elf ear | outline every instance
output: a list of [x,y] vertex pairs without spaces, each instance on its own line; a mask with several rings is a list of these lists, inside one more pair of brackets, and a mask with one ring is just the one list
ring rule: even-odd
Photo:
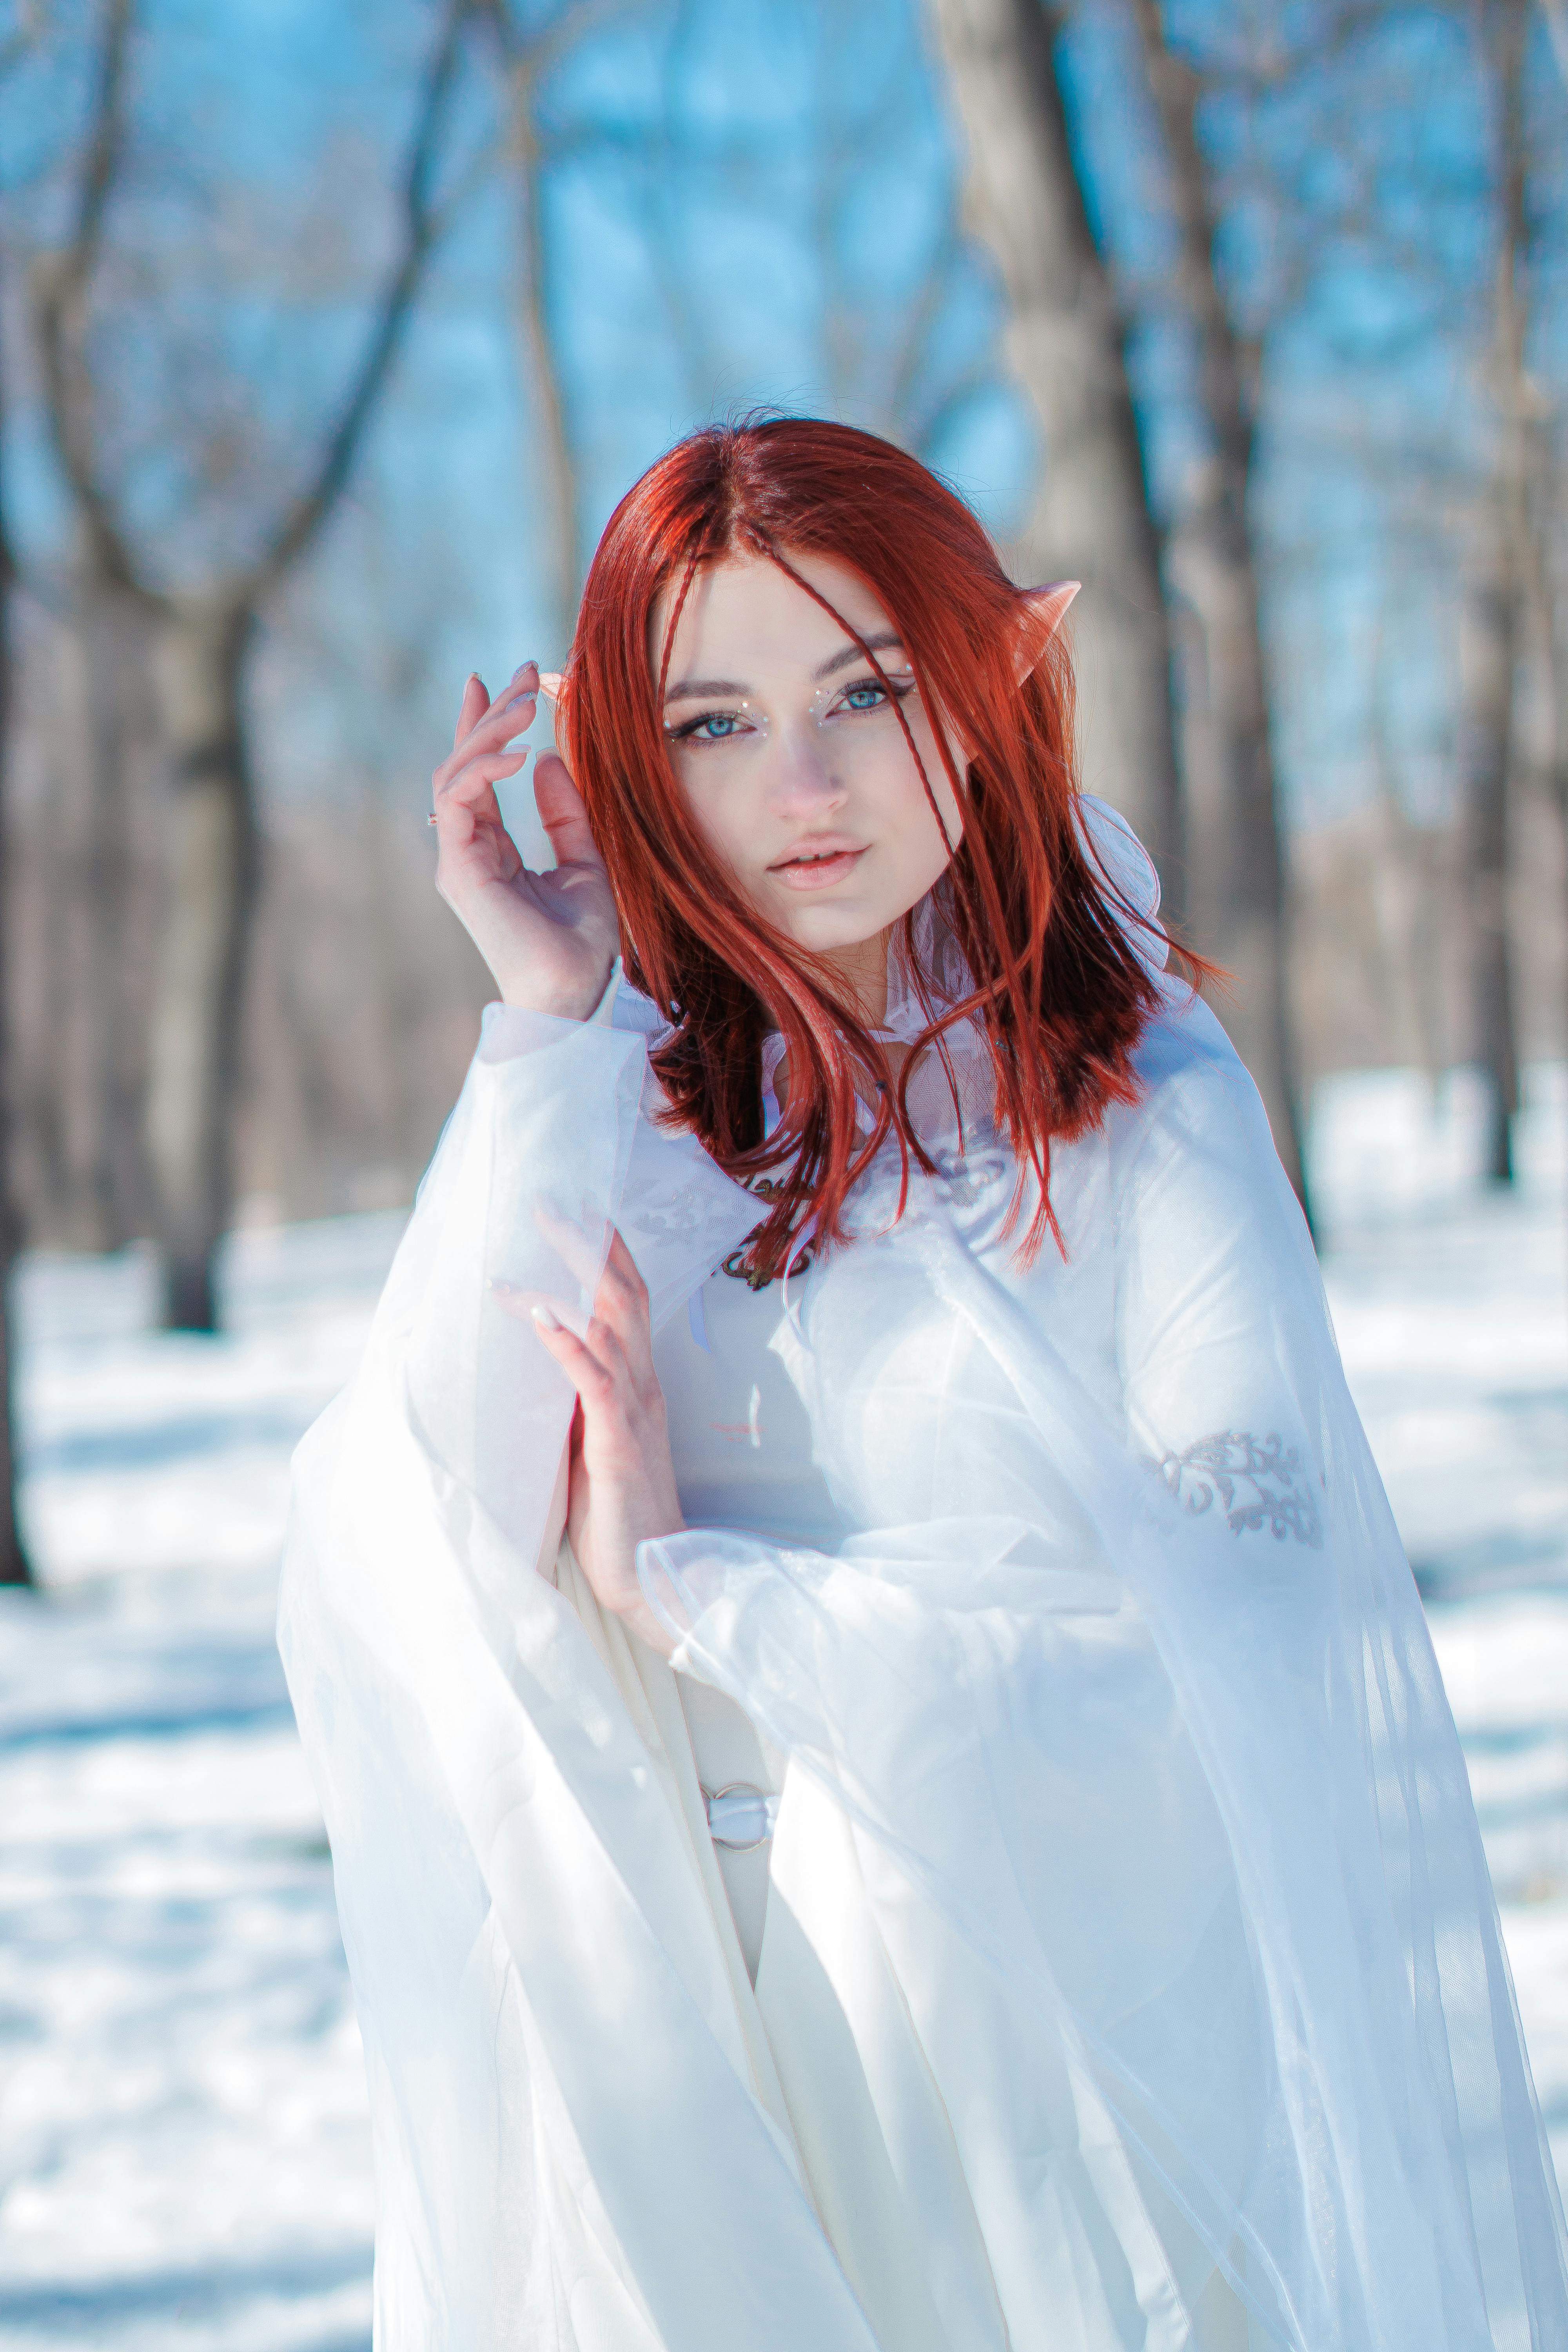
[[1048,584],[1023,592],[1023,604],[1017,623],[1014,656],[1016,680],[1020,686],[1034,671],[1060,626],[1082,583],[1071,581]]
[[563,721],[560,702],[564,673],[541,671],[539,684],[540,693],[547,704],[557,752],[570,769],[574,764],[574,756]]

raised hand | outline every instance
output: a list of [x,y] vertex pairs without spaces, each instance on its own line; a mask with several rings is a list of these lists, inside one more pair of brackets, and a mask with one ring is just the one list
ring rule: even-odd
[[502,823],[494,786],[522,769],[527,748],[510,748],[534,720],[540,680],[536,665],[522,664],[493,703],[477,675],[469,677],[460,706],[452,753],[433,772],[433,811],[438,847],[437,887],[465,926],[488,965],[504,1003],[570,1018],[586,1018],[602,997],[617,945],[617,921],[608,879],[590,831],[584,804],[561,758],[549,752],[535,761],[534,790],[539,814],[558,861],[554,872],[536,873],[528,868]]
[[684,1527],[668,1441],[665,1401],[653,1363],[647,1292],[626,1243],[616,1232],[584,1339],[579,1339],[545,1307],[535,1306],[531,1314],[539,1337],[577,1390],[579,1402],[572,1432],[567,1529],[574,1552],[600,1603],[662,1654],[671,1654],[672,1642],[644,1600],[636,1573],[636,1546],[644,1539],[676,1532]]

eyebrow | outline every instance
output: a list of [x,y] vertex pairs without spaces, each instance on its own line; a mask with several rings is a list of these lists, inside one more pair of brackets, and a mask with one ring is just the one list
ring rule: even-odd
[[[849,644],[818,667],[814,675],[819,681],[826,678],[862,657],[862,644]],[[884,630],[866,636],[863,641],[864,648],[873,654],[902,647],[902,641],[897,631]]]
[[665,698],[666,705],[687,699],[728,697],[743,697],[752,690],[741,682],[723,679],[686,678],[668,689]]
[[[666,706],[683,700],[730,696],[743,697],[755,690],[742,682],[731,679],[683,678],[666,692]],[[812,676],[820,682],[862,657],[861,645],[851,642],[816,668]],[[863,646],[875,654],[902,647],[902,639],[897,631],[885,630],[866,636]]]

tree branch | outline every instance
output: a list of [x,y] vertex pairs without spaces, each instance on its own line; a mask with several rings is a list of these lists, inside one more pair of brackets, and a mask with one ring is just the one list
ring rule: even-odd
[[1237,481],[1245,480],[1251,465],[1253,426],[1242,354],[1221,290],[1216,262],[1216,225],[1211,205],[1205,164],[1198,143],[1195,111],[1203,83],[1197,70],[1167,45],[1159,0],[1132,0],[1132,13],[1165,145],[1171,211],[1178,239],[1177,292],[1198,334],[1205,407],[1220,445],[1220,456]]
[[322,527],[350,478],[363,438],[400,345],[423,271],[445,218],[432,202],[441,117],[456,68],[462,34],[474,0],[450,0],[444,29],[426,74],[404,183],[404,245],[398,265],[386,289],[354,383],[324,448],[317,473],[282,518],[264,554],[235,587],[248,601],[258,601],[300,558]]
[[477,0],[478,6],[491,21],[501,57],[513,70],[522,72],[530,83],[536,84],[574,43],[634,9],[637,0],[572,0],[551,24],[529,37],[520,36],[511,21],[504,0]]
[[32,9],[24,6],[19,12],[19,26],[0,47],[0,75],[4,74],[27,52],[37,37],[37,30]]
[[508,159],[520,182],[522,208],[517,313],[524,362],[534,402],[532,439],[549,550],[551,626],[558,650],[570,644],[578,604],[578,484],[552,335],[543,198],[548,155],[533,114],[540,80],[577,39],[626,13],[632,0],[570,0],[551,23],[527,35],[519,32],[503,0],[476,0],[476,10],[489,25],[508,84]]
[[46,410],[52,442],[87,539],[89,560],[97,574],[145,604],[161,609],[163,601],[141,577],[127,540],[98,471],[94,444],[92,375],[85,350],[91,280],[100,250],[105,216],[123,148],[125,59],[133,15],[133,0],[108,0],[73,227],[67,246],[36,265],[33,285],[35,316],[43,369]]
[[[1330,11],[1326,20],[1293,47],[1269,43],[1259,55],[1255,49],[1240,58],[1205,57],[1202,73],[1205,88],[1258,97],[1298,87],[1307,72],[1338,62],[1362,35],[1385,30],[1396,18],[1394,0],[1344,0],[1344,5]],[[1543,6],[1560,5],[1560,0],[1542,0]]]
[[1541,6],[1545,18],[1554,60],[1564,88],[1568,89],[1568,6],[1564,6],[1564,0],[1541,0]]

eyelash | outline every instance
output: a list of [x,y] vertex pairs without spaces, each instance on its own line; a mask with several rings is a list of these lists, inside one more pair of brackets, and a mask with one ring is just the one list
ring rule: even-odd
[[[666,728],[667,739],[672,742],[685,742],[695,739],[700,729],[715,719],[741,719],[744,714],[731,710],[713,709],[702,712],[675,728]],[[730,738],[709,738],[710,741],[732,740]]]
[[[891,677],[886,684],[870,674],[847,683],[841,690],[842,698],[869,688],[890,694],[895,703],[900,703],[914,691],[914,679]],[[674,729],[666,729],[667,740],[676,743],[695,741],[702,727],[718,719],[741,719],[744,714],[735,709],[716,709],[700,712]],[[732,737],[706,738],[710,742],[731,740]]]

